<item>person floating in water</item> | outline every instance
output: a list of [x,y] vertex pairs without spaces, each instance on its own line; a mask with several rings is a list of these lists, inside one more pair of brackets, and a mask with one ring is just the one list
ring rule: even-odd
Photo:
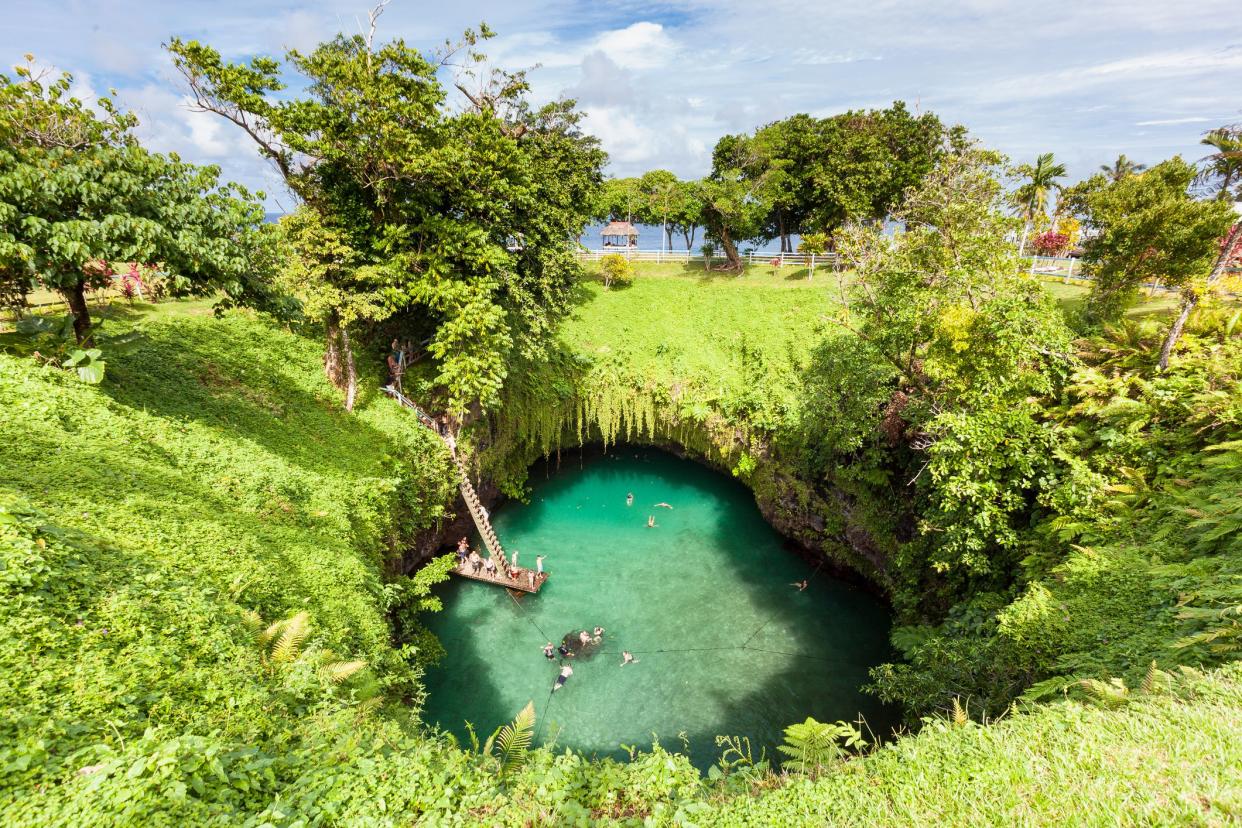
[[591,643],[591,635],[586,630],[582,630],[579,634],[579,640],[582,645],[586,645]]
[[664,508],[673,509],[672,505],[665,502],[661,502],[654,505],[657,507],[662,507]]
[[567,646],[566,642],[561,642],[563,643],[556,648],[561,657],[565,658],[572,657],[572,652]]
[[627,494],[626,499],[626,505],[631,507],[634,501],[634,496],[632,492]]
[[595,637],[598,638],[604,634],[605,630],[602,626],[596,626],[593,632]]
[[568,679],[573,673],[572,667],[568,665],[563,665],[559,675],[553,688],[553,692],[560,689],[566,683]]
[[550,661],[556,660],[555,650],[554,646],[551,642],[547,642],[543,648],[543,652],[546,658]]
[[802,581],[796,582],[791,583],[791,585],[797,587],[799,592],[803,591],[807,588],[809,584],[808,580],[804,579]]
[[654,515],[650,515],[648,519],[647,526],[649,528],[656,528],[656,523]]
[[634,657],[632,653],[628,651],[623,651],[623,661],[621,665],[622,667],[628,664],[637,663],[637,661]]

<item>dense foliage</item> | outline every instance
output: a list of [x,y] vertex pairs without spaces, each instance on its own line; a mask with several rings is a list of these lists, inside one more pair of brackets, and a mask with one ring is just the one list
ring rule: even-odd
[[[276,167],[309,215],[293,222],[293,249],[307,260],[295,267],[310,314],[326,326],[328,374],[345,388],[351,405],[357,388],[349,330],[372,333],[375,324],[392,320],[404,339],[427,340],[450,411],[461,413],[476,403],[494,405],[514,356],[535,356],[567,308],[578,269],[571,253],[573,237],[581,235],[604,157],[595,139],[580,132],[573,101],[555,102],[536,109],[527,104],[525,76],[494,72],[471,90],[465,75],[456,84],[471,104],[462,111],[450,105],[439,74],[451,54],[426,54],[398,40],[377,46],[362,34],[324,42],[307,55],[291,50],[283,63],[268,57],[231,65],[209,46],[173,39],[169,48],[199,107],[242,126]],[[468,66],[482,65],[474,45],[491,34],[485,27],[480,33],[468,32],[452,53],[463,52]],[[287,71],[299,74],[305,89],[290,95],[282,78]],[[330,238],[332,263],[319,245]]]
[[85,296],[87,289],[111,284],[114,264],[125,262],[157,263],[170,273],[174,293],[203,295],[223,292],[230,304],[253,304],[269,297],[264,276],[270,268],[270,235],[261,228],[263,209],[242,187],[218,184],[218,168],[190,166],[176,157],[150,152],[137,143],[132,132],[137,118],[120,110],[106,97],[96,102],[98,110],[69,95],[72,78],[66,74],[49,79],[28,65],[16,67],[16,79],[0,74],[0,276],[10,306],[36,283],[63,294],[74,316],[74,327],[79,343],[90,337],[91,322]]

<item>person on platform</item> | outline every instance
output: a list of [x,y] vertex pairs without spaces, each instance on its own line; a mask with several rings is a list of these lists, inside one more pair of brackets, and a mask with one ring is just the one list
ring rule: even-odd
[[543,562],[546,556],[541,555],[536,557],[536,571],[538,576],[542,577],[543,573]]

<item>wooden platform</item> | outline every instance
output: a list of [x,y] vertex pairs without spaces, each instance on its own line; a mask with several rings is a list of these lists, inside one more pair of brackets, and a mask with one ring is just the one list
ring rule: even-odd
[[483,568],[476,574],[469,565],[454,567],[451,573],[469,579],[533,594],[537,593],[548,578],[548,572],[537,575],[533,589],[526,575],[526,570],[523,570],[521,576],[517,578],[511,578],[501,575],[490,577]]

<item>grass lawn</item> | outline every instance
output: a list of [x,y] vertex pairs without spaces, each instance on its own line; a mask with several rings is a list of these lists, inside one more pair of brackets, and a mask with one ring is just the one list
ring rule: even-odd
[[639,372],[664,380],[734,373],[743,343],[773,359],[797,363],[819,340],[839,302],[841,287],[838,275],[826,269],[808,281],[805,268],[754,266],[737,276],[678,263],[636,263],[634,284],[606,290],[597,279],[584,283],[583,301],[562,328],[564,340],[576,351],[598,358],[622,357]]

